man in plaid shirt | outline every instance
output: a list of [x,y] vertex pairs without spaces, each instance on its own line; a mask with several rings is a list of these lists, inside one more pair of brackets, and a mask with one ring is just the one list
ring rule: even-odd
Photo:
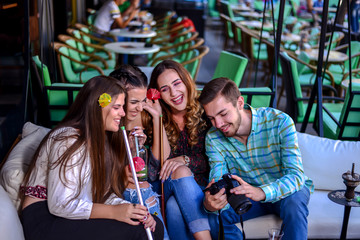
[[[217,78],[206,84],[199,99],[205,110],[206,114],[214,126],[208,132],[206,138],[206,153],[209,157],[210,171],[210,182],[208,187],[221,178],[224,173],[232,173],[232,178],[238,181],[240,185],[230,190],[231,194],[243,194],[252,201],[252,208],[241,216],[246,220],[268,214],[277,214],[283,221],[284,240],[307,240],[307,221],[309,197],[314,188],[312,181],[304,173],[294,122],[288,115],[276,109],[270,108],[253,108],[245,103],[235,83],[227,78]],[[205,192],[204,206],[207,211],[217,213],[220,209],[224,225],[225,239],[241,239],[241,231],[234,225],[240,221],[240,217],[233,209],[228,207],[225,189],[221,189],[216,195],[211,195],[209,191]]]

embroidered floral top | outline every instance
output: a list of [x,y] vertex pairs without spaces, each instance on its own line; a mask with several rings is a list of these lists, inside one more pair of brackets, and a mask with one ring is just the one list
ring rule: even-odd
[[[212,125],[208,123],[206,128],[199,133],[198,138],[198,143],[191,147],[188,142],[189,136],[187,132],[186,128],[181,132],[178,140],[176,149],[170,153],[169,159],[179,156],[185,155],[190,158],[190,162],[189,167],[192,172],[197,183],[202,186],[206,186],[208,184],[209,168],[208,158],[205,153],[205,137],[208,130]],[[158,180],[160,169],[160,161],[156,159],[151,154],[150,158],[149,171],[149,176],[152,181]]]

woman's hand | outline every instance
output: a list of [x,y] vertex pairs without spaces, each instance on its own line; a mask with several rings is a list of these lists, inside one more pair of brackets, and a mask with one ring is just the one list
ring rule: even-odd
[[145,109],[153,118],[154,119],[159,118],[159,117],[162,113],[162,109],[160,104],[159,101],[160,100],[151,100],[147,99],[146,103],[143,104],[143,109]]
[[129,144],[131,149],[134,149],[135,147],[134,145],[135,141],[135,137],[137,137],[139,146],[140,145],[144,145],[145,141],[146,143],[147,136],[144,134],[143,129],[142,127],[136,126],[134,128],[130,130],[129,137]]
[[145,230],[147,228],[151,228],[149,229],[153,232],[155,232],[156,222],[152,215],[148,213],[147,218],[139,221],[144,225]]
[[171,173],[175,171],[179,166],[184,166],[185,164],[184,158],[183,156],[179,156],[174,158],[168,159],[164,162],[162,169],[161,167],[160,176],[160,180],[164,180],[164,181],[170,177]]
[[142,223],[142,222],[146,222],[146,224],[148,224],[152,223],[151,220],[147,221],[150,215],[146,207],[139,204],[129,204],[125,203],[127,204],[123,204],[115,205],[113,207],[114,211],[113,212],[115,219],[116,220],[127,223],[131,225],[138,225]]

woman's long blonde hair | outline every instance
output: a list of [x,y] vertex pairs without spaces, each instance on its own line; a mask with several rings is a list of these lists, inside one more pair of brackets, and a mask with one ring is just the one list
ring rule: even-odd
[[[187,70],[179,63],[172,60],[164,60],[155,67],[153,71],[150,79],[149,88],[154,88],[159,90],[157,79],[166,70],[171,69],[177,72],[180,78],[185,85],[188,93],[187,105],[186,109],[187,111],[185,117],[185,125],[187,132],[189,136],[188,142],[190,146],[194,146],[198,141],[198,133],[206,127],[206,123],[202,116],[204,111],[199,102],[198,101],[198,95],[195,84],[191,76]],[[172,117],[172,114],[170,106],[160,99],[160,103],[162,107],[163,111],[163,119],[164,125],[170,145],[175,150],[180,133],[180,129]],[[149,124],[145,124],[147,130]]]

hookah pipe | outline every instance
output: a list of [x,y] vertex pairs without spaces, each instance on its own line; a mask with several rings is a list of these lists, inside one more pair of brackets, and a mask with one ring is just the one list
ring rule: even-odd
[[[124,126],[121,126],[121,128],[125,142],[125,146],[127,154],[131,168],[132,175],[135,182],[135,184],[137,195],[139,199],[140,204],[143,206],[145,206],[143,201],[140,189],[138,180],[137,178],[134,164],[132,160],[132,157],[126,131]],[[148,240],[153,240],[150,228],[146,228],[146,232],[147,234]]]

